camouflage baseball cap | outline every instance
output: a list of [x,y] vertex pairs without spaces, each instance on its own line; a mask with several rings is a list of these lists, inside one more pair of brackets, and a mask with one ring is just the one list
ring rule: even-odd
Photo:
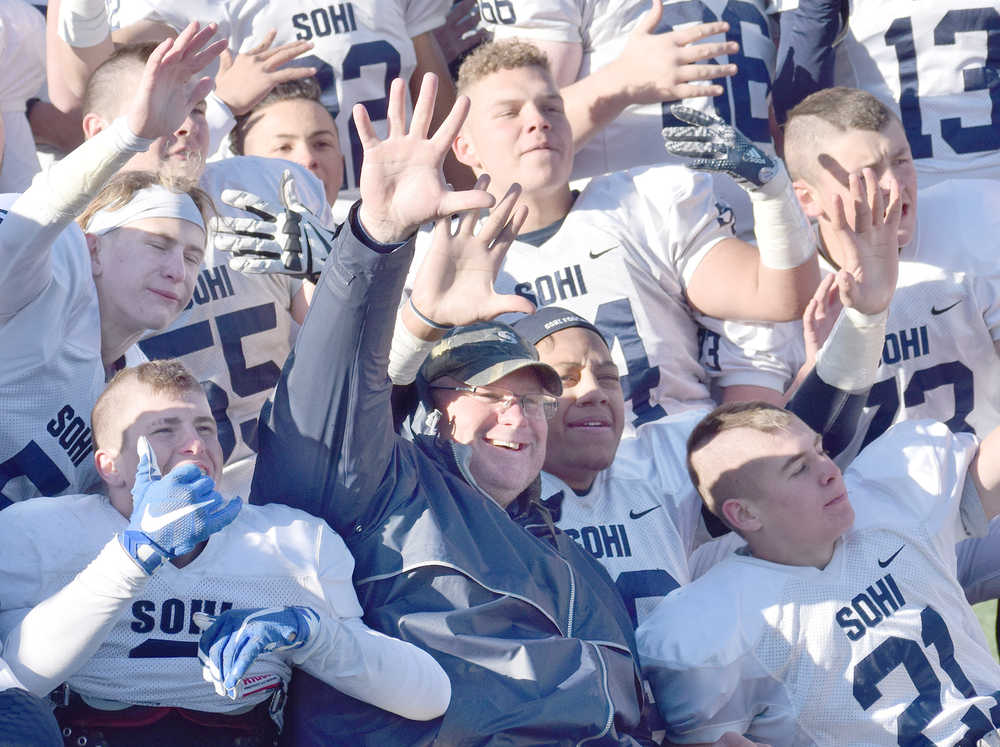
[[441,377],[448,376],[473,386],[483,386],[488,385],[513,372],[530,367],[537,371],[545,390],[558,397],[562,392],[561,378],[552,367],[539,361],[538,354],[534,347],[521,338],[510,326],[496,322],[478,322],[452,329],[432,348],[420,371],[421,377],[427,382],[432,382]]

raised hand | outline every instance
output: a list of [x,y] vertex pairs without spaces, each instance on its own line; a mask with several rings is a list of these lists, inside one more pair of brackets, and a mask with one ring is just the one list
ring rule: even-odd
[[277,32],[273,29],[265,35],[261,43],[246,52],[237,54],[234,58],[227,50],[222,52],[219,72],[216,78],[216,94],[230,109],[235,116],[244,114],[255,106],[278,84],[294,80],[299,80],[316,74],[317,68],[296,66],[282,67],[288,62],[312,49],[314,45],[307,41],[294,41],[271,48]]
[[197,612],[193,620],[203,631],[199,642],[198,655],[203,667],[203,678],[213,683],[217,693],[235,700],[246,694],[247,679],[243,676],[260,654],[300,649],[313,639],[321,623],[318,613],[308,607],[291,606],[280,608],[229,610],[214,618]]
[[147,573],[152,574],[165,560],[181,556],[191,551],[201,542],[233,521],[243,504],[239,497],[226,501],[214,488],[214,481],[192,463],[179,464],[165,476],[161,475],[155,456],[146,438],[141,436],[136,447],[140,458],[132,491],[133,508],[128,527],[119,538],[123,547]]
[[450,191],[442,172],[443,161],[468,112],[468,97],[460,96],[442,124],[432,136],[428,137],[437,89],[437,77],[430,73],[424,76],[408,131],[405,125],[405,85],[400,78],[392,82],[387,111],[388,135],[383,141],[378,138],[365,108],[360,103],[354,106],[353,115],[364,153],[359,185],[362,199],[359,215],[360,222],[371,237],[382,243],[392,243],[404,240],[423,223],[466,210],[492,207],[494,199],[482,189]]
[[836,274],[830,274],[823,277],[813,297],[808,304],[802,318],[806,360],[804,365],[810,369],[815,362],[816,355],[823,345],[830,333],[839,315],[843,305],[839,297],[839,288],[835,285],[836,279]]
[[843,305],[866,314],[877,314],[887,308],[894,292],[898,276],[899,247],[898,242],[898,231],[902,213],[901,191],[898,182],[891,178],[886,198],[875,173],[870,167],[848,175],[850,203],[846,205],[842,195],[836,195],[830,222],[830,231],[824,235],[828,249],[841,268],[835,279]]
[[692,126],[664,128],[662,132],[667,152],[678,156],[696,159],[685,165],[694,170],[726,173],[735,179],[745,190],[754,191],[761,189],[775,178],[783,169],[778,161],[769,157],[746,138],[741,132],[718,117],[674,103],[670,108],[671,114]]
[[233,254],[228,264],[232,269],[246,273],[286,274],[316,281],[329,254],[336,232],[326,228],[319,219],[302,204],[295,188],[294,178],[289,170],[284,170],[281,181],[282,205],[278,206],[246,191],[226,189],[221,196],[223,202],[257,217],[249,218],[212,217],[209,222],[210,240],[214,250]]
[[[412,303],[424,315],[441,325],[462,325],[493,318],[502,313],[515,311],[532,312],[535,306],[518,295],[498,294],[494,289],[494,281],[508,251],[527,215],[527,207],[516,205],[522,189],[515,183],[483,222],[478,234],[474,232],[479,216],[479,210],[468,210],[459,215],[457,228],[453,234],[451,217],[439,218],[434,230],[433,242],[416,275],[411,296]],[[476,190],[485,190],[489,182],[488,176],[482,174],[475,185]]]
[[137,136],[153,139],[172,133],[179,127],[195,104],[200,101],[212,90],[213,82],[211,77],[194,77],[218,56],[226,47],[226,40],[210,41],[217,29],[214,23],[201,28],[197,22],[191,22],[176,39],[168,38],[159,44],[147,60],[139,85],[126,114],[129,127]]
[[730,28],[727,22],[702,23],[678,30],[659,34],[655,32],[663,11],[660,0],[652,0],[651,9],[645,13],[631,33],[621,55],[609,65],[624,84],[629,102],[636,104],[650,104],[686,98],[721,95],[724,91],[723,87],[714,83],[707,85],[696,83],[735,75],[738,68],[733,64],[698,64],[715,57],[734,54],[740,49],[736,42],[697,43],[708,37],[726,32]]
[[462,0],[453,5],[447,14],[445,23],[432,31],[446,60],[449,64],[456,60],[460,55],[487,40],[489,34],[484,28],[476,28],[480,18],[479,8],[475,0]]

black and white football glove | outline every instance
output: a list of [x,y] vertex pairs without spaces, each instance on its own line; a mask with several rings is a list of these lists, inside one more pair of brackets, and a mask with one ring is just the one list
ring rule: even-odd
[[670,106],[670,114],[692,126],[669,127],[662,130],[666,150],[674,155],[696,159],[685,165],[694,170],[720,172],[730,175],[747,191],[757,191],[766,185],[783,169],[780,163],[763,152],[745,137],[739,130],[717,117],[679,104]]
[[221,197],[226,204],[256,216],[256,218],[234,218],[218,216],[210,219],[211,242],[215,251],[230,252],[229,267],[239,272],[250,273],[283,274],[316,281],[330,252],[337,231],[326,228],[319,219],[303,205],[297,194],[293,176],[287,169],[281,179],[282,206],[276,206],[249,192],[229,189],[223,191]]

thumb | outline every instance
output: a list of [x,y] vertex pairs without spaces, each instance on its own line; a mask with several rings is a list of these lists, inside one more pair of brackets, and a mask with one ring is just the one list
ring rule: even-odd
[[520,295],[512,294],[494,294],[484,305],[482,319],[493,319],[502,314],[513,312],[522,312],[526,314],[531,314],[535,312],[535,306],[528,300]]
[[640,19],[631,35],[650,34],[655,33],[656,28],[660,21],[662,14],[662,7],[661,0],[652,0],[651,7]]
[[285,169],[282,174],[280,185],[283,205],[288,209],[298,212],[307,212],[298,195],[294,177],[291,170]]
[[219,61],[219,73],[222,74],[232,67],[233,63],[233,57],[230,51],[227,49],[220,54]]
[[139,457],[139,461],[136,474],[136,481],[142,480],[143,483],[148,483],[160,480],[162,476],[160,470],[155,454],[145,436],[139,436],[137,443],[137,453]]

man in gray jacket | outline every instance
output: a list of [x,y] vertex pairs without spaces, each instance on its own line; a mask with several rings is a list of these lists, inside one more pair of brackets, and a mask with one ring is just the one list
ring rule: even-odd
[[[403,128],[402,87],[395,84],[390,95],[389,137],[378,141],[363,111],[354,111],[365,152],[361,184],[362,196],[336,240],[307,319],[261,423],[260,449],[252,494],[253,502],[283,501],[324,517],[342,535],[356,559],[355,584],[370,626],[428,649],[453,680],[453,704],[441,719],[423,723],[407,721],[343,696],[301,672],[293,684],[286,736],[294,744],[424,744],[430,743],[645,744],[649,735],[641,716],[642,694],[630,620],[610,578],[584,550],[556,528],[538,501],[538,474],[545,454],[546,418],[561,387],[555,371],[537,360],[537,353],[504,325],[486,324],[461,330],[444,340],[432,356],[439,368],[430,375],[434,402],[445,415],[437,435],[405,440],[393,432],[386,363],[402,286],[412,255],[412,234],[423,221],[491,205],[486,191],[448,192],[439,167],[468,107],[463,99],[435,135],[426,139],[434,89],[426,79],[408,135]],[[445,272],[428,271],[435,280],[414,291],[413,308],[429,337],[467,315],[470,302],[485,311],[527,310],[525,301],[493,293],[492,277],[524,217],[515,187],[502,199],[477,237],[472,234],[473,217],[465,218],[456,237],[442,220],[437,239],[465,261]],[[470,256],[470,241],[482,255]]]

